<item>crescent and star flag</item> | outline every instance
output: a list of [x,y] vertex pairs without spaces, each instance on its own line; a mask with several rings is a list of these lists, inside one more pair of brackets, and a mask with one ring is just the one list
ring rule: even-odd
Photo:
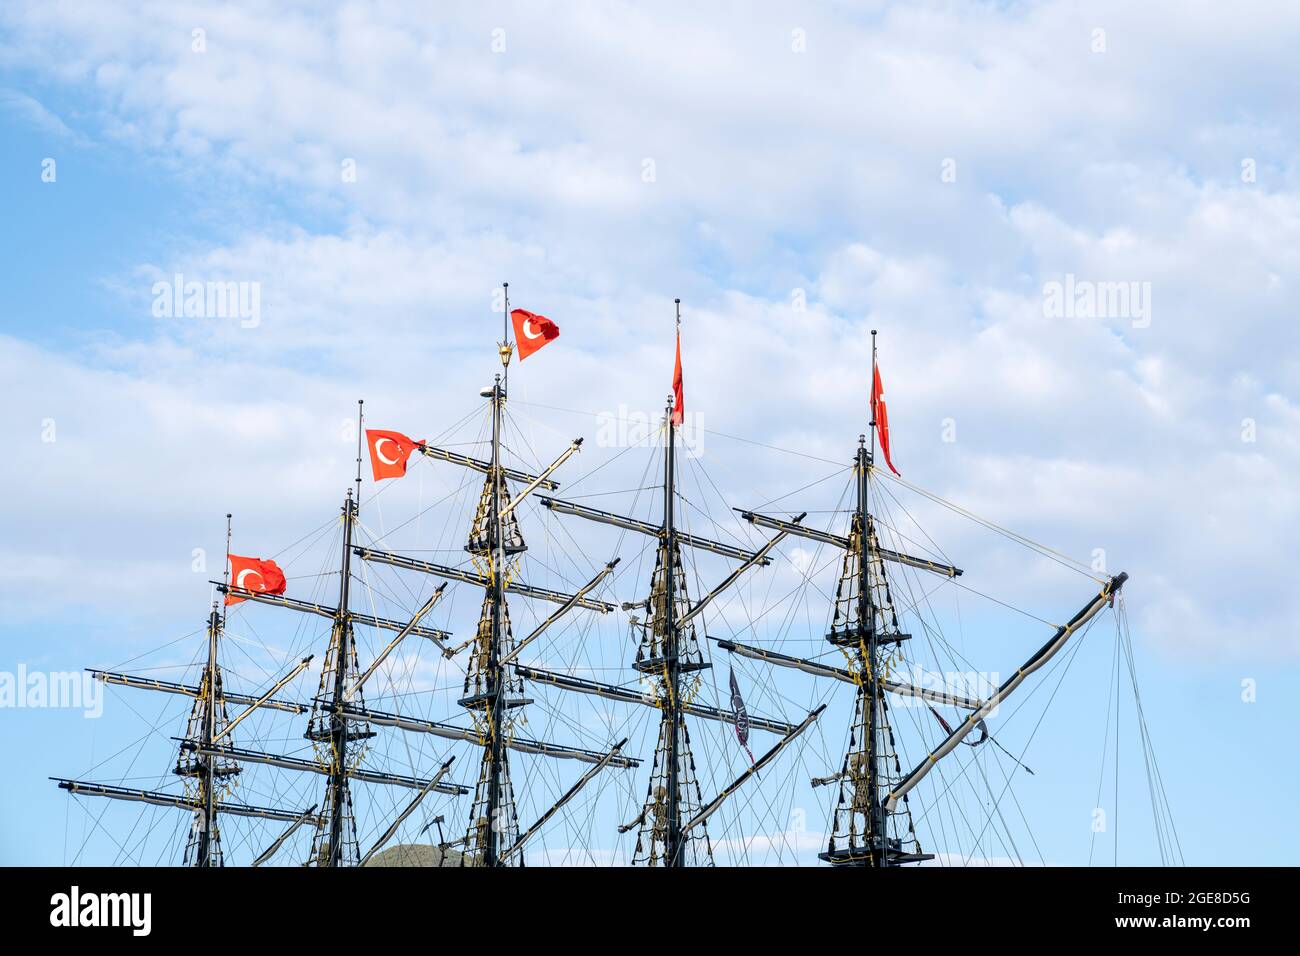
[[409,456],[425,444],[423,440],[416,441],[398,432],[385,430],[367,430],[366,434],[371,458],[374,480],[378,481],[388,478],[405,476]]
[[748,746],[749,724],[748,716],[734,672],[734,668],[729,668],[729,678],[731,697],[731,704],[735,721],[735,730],[738,740],[748,755],[753,765],[754,761],[753,753]]
[[559,337],[560,331],[557,325],[546,317],[521,309],[513,309],[511,313],[519,356],[521,361],[550,342]]
[[874,371],[871,395],[871,409],[884,458],[888,466],[896,475],[900,474],[893,465],[890,454],[889,433],[887,410],[883,395],[883,388],[878,365]]
[[[232,586],[246,591],[276,595],[283,594],[286,589],[286,580],[281,570],[274,561],[230,554],[229,558],[231,569]],[[224,604],[228,606],[247,600],[246,598],[227,593]]]
[[674,403],[671,422],[675,425],[682,425],[684,418],[684,401],[683,378],[680,345],[680,327],[677,333],[675,365],[672,384],[674,397]]

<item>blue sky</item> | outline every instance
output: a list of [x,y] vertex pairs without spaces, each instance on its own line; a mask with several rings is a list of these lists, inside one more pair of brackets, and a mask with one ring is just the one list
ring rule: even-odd
[[[1298,795],[1284,708],[1300,672],[1291,563],[1300,522],[1295,279],[1300,247],[1293,56],[1300,16],[1264,4],[1221,11],[1172,3],[758,6],[739,13],[625,5],[542,14],[522,5],[455,5],[433,17],[418,4],[268,4],[252,12],[205,4],[11,3],[0,16],[0,176],[5,459],[0,550],[0,670],[72,671],[147,657],[178,672],[186,661],[157,650],[201,623],[213,575],[193,572],[193,548],[220,554],[226,511],[266,554],[286,547],[333,515],[352,470],[346,423],[364,396],[373,424],[431,436],[476,413],[500,321],[492,297],[507,278],[514,303],[554,317],[563,339],[514,373],[518,412],[541,457],[576,433],[590,438],[574,470],[592,494],[631,488],[652,454],[599,446],[599,415],[659,410],[671,371],[672,297],[682,296],[689,396],[704,426],[701,463],[722,492],[711,512],[773,500],[835,470],[865,427],[870,327],[879,329],[897,464],[910,481],[1085,562],[1103,548],[1109,568],[1130,571],[1128,606],[1145,708],[1188,863],[1292,863],[1300,840],[1287,809]],[[139,759],[161,771],[184,710],[111,692],[100,720],[57,709],[3,710],[1,805],[0,863],[72,860],[88,820],[46,777],[81,773],[140,735],[143,705],[168,727]],[[1081,650],[1052,714],[1075,714],[1026,754],[1036,773],[1015,794],[1048,863],[1086,863],[1113,644],[1113,632]],[[1056,622],[1084,602],[1091,586],[920,501],[918,515],[978,588]],[[938,614],[974,661],[1005,674],[1042,641],[1042,633],[965,596]],[[194,280],[260,283],[260,322],[153,315],[153,284],[179,272]],[[1043,288],[1068,279],[1149,289],[1149,315],[1051,316]],[[836,701],[802,759],[814,774],[842,742],[843,695],[784,674],[770,706]],[[1148,861],[1140,751],[1126,751],[1120,780],[1132,786],[1120,858]],[[320,637],[247,619],[266,645],[249,682]],[[445,473],[424,462],[417,485],[384,495],[414,514]],[[834,509],[844,479],[810,491],[809,509]],[[818,833],[827,820],[805,784],[795,802]],[[599,565],[614,542],[589,529],[575,532]],[[110,839],[93,834],[81,861],[119,859]],[[780,589],[755,583],[745,593],[747,615]],[[637,777],[599,818],[616,815],[645,783]],[[329,542],[297,560],[323,567]],[[762,682],[761,667],[736,664],[746,681]],[[733,607],[713,627],[737,626]]]

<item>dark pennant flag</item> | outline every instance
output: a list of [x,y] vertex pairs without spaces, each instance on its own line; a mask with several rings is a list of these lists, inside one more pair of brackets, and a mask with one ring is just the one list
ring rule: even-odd
[[735,719],[735,730],[737,738],[751,760],[752,765],[754,762],[754,757],[748,745],[748,739],[750,726],[748,716],[733,668],[729,668],[729,678],[731,697],[731,705]]

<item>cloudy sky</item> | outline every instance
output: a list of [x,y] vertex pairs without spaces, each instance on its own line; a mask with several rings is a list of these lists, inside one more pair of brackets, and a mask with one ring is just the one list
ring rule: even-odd
[[[193,549],[220,553],[226,513],[286,545],[329,516],[351,474],[347,422],[361,396],[383,425],[431,435],[474,409],[491,370],[502,280],[514,304],[553,316],[562,339],[516,373],[536,418],[545,407],[614,415],[660,409],[672,360],[673,297],[681,297],[690,401],[707,429],[704,453],[732,504],[767,501],[811,481],[810,460],[843,461],[865,429],[871,329],[879,329],[896,462],[909,480],[1084,561],[1131,573],[1129,609],[1149,717],[1189,862],[1280,862],[1294,859],[1300,834],[1276,809],[1297,796],[1295,771],[1272,768],[1289,747],[1283,704],[1300,673],[1293,543],[1300,535],[1296,265],[1300,264],[1300,174],[1296,162],[1300,12],[1265,3],[713,4],[10,3],[0,12],[0,365],[5,383],[0,537],[0,669],[68,670],[129,659],[202,614],[210,577],[192,572]],[[4,817],[33,816],[32,833],[0,833],[0,862],[59,863],[66,853],[62,797],[43,778],[91,764],[80,719],[3,711],[6,758],[35,766],[31,782],[4,786]],[[159,308],[159,282],[244,282],[257,290],[255,315],[178,317]],[[1055,582],[1036,594],[1061,619],[1088,595]],[[1013,594],[1031,602],[1007,557],[989,555]],[[964,565],[983,564],[977,538],[956,539]],[[565,433],[595,427],[555,412],[546,427]]]

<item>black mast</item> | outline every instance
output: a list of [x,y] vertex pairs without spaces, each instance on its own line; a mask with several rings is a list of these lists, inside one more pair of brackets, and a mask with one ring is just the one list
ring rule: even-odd
[[[893,740],[888,721],[883,678],[889,646],[910,638],[898,630],[898,621],[881,561],[889,557],[914,566],[919,561],[908,556],[880,550],[876,544],[868,494],[874,465],[876,429],[875,362],[875,333],[872,329],[872,383],[870,446],[865,435],[860,435],[854,462],[856,493],[849,536],[836,542],[845,549],[843,568],[837,592],[835,614],[827,641],[853,655],[858,690],[849,744],[842,772],[824,781],[837,780],[841,783],[840,802],[828,848],[820,857],[836,865],[885,866],[922,859],[919,854],[905,854],[889,840],[889,813],[880,796],[888,783],[888,766]],[[802,529],[788,527],[793,534],[805,533]],[[845,846],[835,846],[843,838]]]
[[[213,835],[216,816],[214,791],[216,782],[214,770],[216,758],[210,754],[202,758],[200,776],[203,798],[203,826],[199,836],[196,865],[200,867],[209,867],[213,865]],[[222,622],[214,603],[208,623],[208,653],[204,681],[206,685],[204,718],[202,724],[201,741],[205,747],[211,747],[216,719],[216,691],[217,637]]]
[[505,705],[505,687],[500,666],[505,565],[504,537],[501,531],[500,500],[502,489],[500,458],[501,413],[504,396],[500,375],[494,378],[492,393],[493,409],[491,471],[492,484],[489,509],[489,540],[492,570],[490,585],[491,611],[491,637],[488,651],[487,674],[489,693],[486,710],[491,750],[487,800],[487,828],[483,852],[483,866],[499,866],[498,825],[500,806],[501,763],[504,757],[501,716]]
[[[203,718],[200,739],[205,748],[212,747],[217,716],[217,673],[218,637],[224,626],[224,611],[219,615],[215,601],[210,614],[207,631],[208,647],[204,683],[206,687]],[[196,866],[209,867],[214,865],[216,806],[215,802],[216,764],[217,758],[210,753],[201,758],[200,771],[203,805],[203,827],[198,840]],[[232,527],[232,513],[227,513],[227,543],[223,579],[228,583],[230,567],[229,558]]]
[[[361,482],[361,453],[363,414],[363,401],[358,401],[358,444],[355,497],[352,488],[347,489],[342,509],[343,527],[339,598],[335,613],[331,642],[332,660],[327,656],[322,684],[328,679],[330,665],[334,670],[329,688],[327,728],[309,728],[308,737],[314,740],[328,740],[330,747],[327,790],[328,814],[328,839],[326,845],[317,849],[315,856],[317,864],[331,867],[343,865],[347,838],[346,830],[351,802],[348,760],[348,741],[365,734],[349,730],[349,722],[344,713],[349,673],[354,654],[354,634],[349,608],[353,530],[356,521]],[[322,685],[322,697],[327,689]]]
[[880,765],[881,752],[878,713],[880,698],[878,675],[881,664],[875,618],[876,614],[869,573],[870,556],[868,494],[868,471],[874,454],[865,448],[865,436],[861,436],[857,457],[857,503],[855,520],[860,530],[859,543],[858,620],[863,633],[866,658],[862,669],[867,681],[864,719],[867,749],[866,790],[870,804],[872,839],[869,845],[874,864],[878,866],[888,865],[884,812],[879,797]]
[[[492,404],[491,490],[488,520],[491,576],[488,596],[491,606],[490,635],[486,672],[488,692],[485,709],[489,733],[490,761],[486,807],[487,829],[483,846],[482,865],[488,867],[500,866],[499,830],[501,769],[504,752],[501,717],[505,706],[505,689],[500,662],[502,639],[502,606],[504,599],[505,556],[504,539],[501,527],[500,500],[503,488],[500,455],[500,441],[502,406],[506,396],[501,376],[494,377],[491,396]],[[503,282],[503,339],[499,350],[503,361],[503,373],[508,379],[510,314],[508,295],[508,282]]]
[[347,722],[340,709],[344,698],[352,634],[347,609],[349,603],[350,561],[352,546],[352,530],[355,511],[352,489],[348,488],[342,510],[344,526],[339,603],[334,625],[336,650],[335,670],[330,707],[330,738],[333,751],[329,783],[330,799],[329,838],[326,865],[335,867],[341,863],[344,821],[346,803],[350,799],[347,769],[347,747],[348,739]]
[[[529,701],[514,695],[522,684],[509,678],[508,666],[513,642],[506,594],[509,563],[526,550],[513,510],[508,507],[511,494],[503,461],[502,448],[507,391],[502,374],[495,375],[492,385],[480,394],[491,401],[491,453],[488,461],[480,463],[486,477],[466,549],[484,586],[484,597],[471,657],[466,669],[465,694],[459,704],[482,715],[474,721],[481,730],[482,759],[462,861],[470,865],[503,866],[509,863],[515,840],[515,810],[507,755],[512,743],[511,708],[524,706]],[[503,339],[497,347],[504,371],[508,369],[513,347],[509,339],[509,298],[504,301]]]
[[[875,401],[871,405],[870,452],[860,435],[858,454],[858,490],[857,519],[860,530],[859,583],[859,625],[865,629],[867,656],[865,672],[868,678],[868,697],[866,717],[866,731],[868,747],[867,786],[874,839],[870,847],[876,866],[888,866],[889,860],[885,814],[879,791],[881,760],[882,755],[879,713],[881,703],[879,643],[876,626],[876,611],[870,577],[870,556],[869,472],[874,460],[876,432]],[[872,329],[872,380],[873,396],[876,371],[876,330]]]
[[[675,614],[675,551],[677,547],[674,510],[675,480],[675,435],[673,399],[670,395],[666,410],[666,429],[664,491],[664,654],[668,677],[668,709],[663,720],[670,722],[667,751],[667,820],[664,865],[680,866],[681,828],[679,797],[679,741],[681,721],[679,637]],[[680,325],[680,299],[675,299],[678,325]]]
[[[754,771],[746,772],[712,802],[705,805],[696,770],[686,715],[734,723],[741,719],[737,714],[703,706],[692,699],[701,681],[692,674],[712,668],[701,651],[696,621],[713,600],[751,568],[771,562],[765,554],[788,532],[780,533],[755,553],[679,531],[676,522],[676,429],[684,420],[684,401],[680,400],[680,299],[675,299],[678,343],[673,392],[666,403],[664,429],[663,519],[658,525],[553,499],[544,499],[550,507],[649,535],[659,541],[649,597],[643,601],[623,604],[625,611],[643,606],[650,617],[646,623],[631,618],[632,633],[640,638],[634,668],[653,682],[653,696],[629,693],[617,687],[527,669],[533,680],[546,679],[561,686],[614,699],[646,703],[661,711],[654,765],[642,811],[635,819],[619,827],[620,834],[639,829],[632,862],[677,867],[714,862],[705,821]],[[713,589],[691,602],[680,550],[684,545],[739,559],[744,562]],[[797,726],[762,719],[750,725],[796,737],[808,724]],[[784,740],[762,760],[770,759],[790,741]]]

